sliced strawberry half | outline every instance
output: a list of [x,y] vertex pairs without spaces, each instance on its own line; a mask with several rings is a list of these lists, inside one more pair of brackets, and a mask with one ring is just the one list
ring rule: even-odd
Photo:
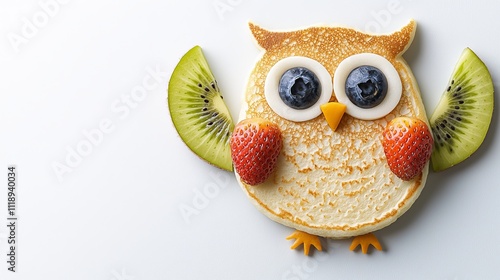
[[242,121],[236,125],[230,140],[231,154],[234,166],[242,181],[250,185],[257,185],[262,183],[272,174],[276,167],[278,158],[282,147],[282,137],[280,129],[276,124],[260,118],[251,118]]
[[423,169],[429,160],[432,152],[433,138],[427,124],[423,121],[419,119],[406,117],[398,117],[390,121],[383,133],[383,148],[390,168],[393,173],[403,180],[411,180],[421,173]]

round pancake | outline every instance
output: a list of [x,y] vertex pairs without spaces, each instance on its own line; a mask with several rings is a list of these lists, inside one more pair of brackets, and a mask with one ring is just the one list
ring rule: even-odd
[[[428,164],[421,174],[411,181],[403,181],[391,172],[387,163],[381,142],[382,132],[390,120],[399,116],[415,117],[428,122],[417,84],[411,71],[401,56],[411,43],[417,23],[411,22],[396,33],[385,35],[373,35],[342,27],[315,27],[289,32],[271,32],[250,23],[250,30],[264,52],[251,73],[247,86],[239,119],[258,117],[272,121],[280,127],[283,137],[283,149],[280,155],[277,169],[265,183],[253,187],[242,182],[236,174],[239,183],[254,205],[269,218],[284,225],[319,236],[335,238],[344,238],[372,232],[389,225],[409,209],[424,187],[428,172]],[[382,56],[391,62],[399,74],[403,87],[402,97],[395,109],[383,118],[367,121],[345,115],[336,131],[331,130],[323,115],[304,122],[293,122],[278,116],[268,105],[264,96],[264,85],[267,74],[274,64],[284,58],[292,56],[304,56],[317,60],[327,69],[332,77],[338,65],[343,59],[358,53],[374,53]],[[329,101],[337,101],[333,91]]]

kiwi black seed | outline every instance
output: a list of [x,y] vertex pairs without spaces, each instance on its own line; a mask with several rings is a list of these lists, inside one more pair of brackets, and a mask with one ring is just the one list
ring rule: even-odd
[[194,153],[210,163],[220,168],[231,171],[233,170],[229,144],[230,135],[234,128],[234,122],[220,92],[217,82],[200,47],[196,45],[182,57],[173,72],[168,85],[168,104],[171,117],[175,127],[181,138]]
[[490,73],[485,65],[471,49],[465,48],[454,70],[449,83],[430,119],[431,128],[434,138],[434,146],[431,158],[433,169],[437,171],[446,169],[464,160],[477,150],[484,140],[492,118],[494,99],[494,90]]

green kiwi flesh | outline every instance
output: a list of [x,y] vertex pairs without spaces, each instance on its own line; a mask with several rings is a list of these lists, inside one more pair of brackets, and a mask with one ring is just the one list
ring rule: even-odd
[[173,72],[168,85],[168,106],[173,123],[180,137],[193,152],[206,161],[218,167],[229,171],[233,171],[229,142],[230,136],[234,128],[234,123],[214,77],[200,46],[195,46],[186,53],[181,59]]
[[455,67],[447,87],[430,119],[430,124],[434,139],[434,146],[431,158],[433,170],[440,171],[455,165],[466,159],[480,147],[487,133],[492,118],[494,99],[494,89],[490,74],[486,66],[471,49],[466,47]]

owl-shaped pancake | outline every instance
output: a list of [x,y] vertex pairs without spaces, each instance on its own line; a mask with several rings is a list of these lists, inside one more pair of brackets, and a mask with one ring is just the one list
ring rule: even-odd
[[[415,33],[416,23],[411,21],[399,31],[386,35],[367,34],[353,29],[340,27],[312,27],[296,31],[284,32],[269,31],[251,23],[250,30],[263,52],[250,75],[239,120],[258,117],[277,124],[282,133],[283,145],[275,171],[264,183],[254,186],[243,183],[236,173],[239,183],[254,205],[270,219],[297,230],[291,237],[298,239],[294,247],[304,243],[305,254],[311,244],[320,249],[320,242],[315,236],[334,238],[358,237],[353,243],[353,248],[361,244],[364,252],[370,243],[380,250],[380,245],[372,233],[392,223],[410,208],[423,189],[428,173],[428,164],[419,175],[408,181],[398,178],[389,168],[382,144],[382,132],[394,117],[407,116],[428,122],[417,84],[411,71],[402,56],[410,45]],[[304,66],[315,71],[322,86],[322,92],[317,102],[305,111],[281,104],[276,84],[284,71],[294,66]],[[361,108],[346,98],[345,88],[347,76],[355,66],[375,66],[385,74],[389,89],[383,101],[372,108]],[[336,130],[332,130],[318,107],[327,102],[347,103],[347,108]]]

